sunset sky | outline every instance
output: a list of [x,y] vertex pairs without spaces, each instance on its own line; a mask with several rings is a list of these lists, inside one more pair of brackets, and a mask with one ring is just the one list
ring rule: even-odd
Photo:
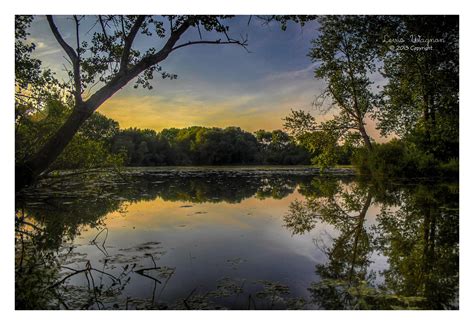
[[[194,125],[223,127],[238,126],[248,131],[282,129],[282,118],[289,114],[290,109],[303,109],[322,119],[312,107],[312,102],[324,87],[324,82],[315,80],[313,71],[315,66],[307,56],[311,43],[317,32],[315,22],[310,22],[303,27],[291,22],[286,31],[282,31],[277,23],[263,25],[261,20],[253,18],[248,25],[248,16],[240,16],[228,21],[231,36],[248,35],[249,53],[239,46],[231,45],[195,45],[176,50],[162,64],[163,70],[178,75],[177,80],[162,80],[158,75],[153,81],[154,90],[134,89],[133,82],[117,93],[99,108],[99,112],[118,121],[122,128],[133,127],[154,129],[160,132],[163,128],[176,127],[180,128]],[[52,35],[45,17],[37,16],[30,29],[30,39],[38,45],[34,55],[43,61],[44,66],[56,71],[59,77],[64,76],[64,66],[69,67],[64,53]],[[74,22],[64,17],[55,17],[56,24],[68,43],[75,46],[72,35]],[[156,38],[148,38],[140,34],[134,45],[139,49],[155,46]],[[83,23],[81,32],[90,37],[91,32],[87,33],[94,21],[94,17],[87,17]],[[199,39],[197,31],[191,28],[184,34],[183,41]],[[372,123],[368,123],[368,130],[371,135],[377,137]]]

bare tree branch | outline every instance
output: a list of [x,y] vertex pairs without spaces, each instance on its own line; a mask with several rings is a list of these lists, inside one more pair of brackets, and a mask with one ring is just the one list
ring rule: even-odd
[[124,44],[124,48],[122,54],[120,62],[120,71],[126,71],[127,67],[128,67],[130,51],[134,40],[138,32],[146,17],[147,16],[140,15],[136,20],[131,29],[129,33],[125,38]]
[[203,39],[202,36],[200,28],[200,23],[197,24],[197,28],[199,35],[201,41]]
[[328,89],[330,93],[336,101],[339,106],[346,112],[351,116],[357,119],[359,118],[356,114],[345,105],[343,101],[334,90],[331,86],[332,85],[328,85]]
[[173,47],[185,31],[191,26],[191,20],[186,20],[175,30],[171,34],[169,38],[161,50],[154,54],[146,56],[126,71],[121,71],[111,80],[88,99],[86,103],[88,109],[93,111],[99,107],[102,103],[110,97],[117,91],[142,72],[154,65],[166,59],[173,49]]
[[72,62],[77,61],[77,57],[75,52],[74,49],[65,42],[58,30],[51,15],[46,15],[51,30],[56,39],[61,46],[65,51],[71,60]]
[[110,45],[110,40],[108,34],[107,34],[105,25],[102,18],[102,15],[98,15],[98,17],[103,33],[106,40],[107,45]]
[[[49,24],[51,30],[54,36],[60,45],[64,50],[70,59],[73,67],[74,84],[75,86],[74,93],[75,99],[78,104],[82,103],[81,90],[80,67],[79,54],[75,52],[73,48],[66,43],[59,32],[57,27],[54,22],[52,15],[47,15],[47,20]],[[76,19],[76,23],[77,41],[78,39],[78,25],[79,23]]]
[[81,99],[79,103],[82,99],[81,100],[82,91],[82,86],[80,72],[80,65],[81,59],[80,54],[80,40],[79,31],[80,19],[78,19],[77,14],[73,16],[75,22],[76,36],[76,51],[78,71],[76,71],[76,67],[74,67],[74,79],[76,99],[77,100]]
[[250,25],[252,17],[254,16],[252,15],[250,15],[247,23],[248,27]]
[[219,38],[218,40],[212,41],[208,40],[196,41],[191,41],[176,46],[171,50],[173,51],[179,48],[181,48],[187,46],[198,44],[213,44],[217,45],[228,44],[233,44],[242,46],[242,47],[248,51],[247,48],[247,42],[246,40],[242,41],[234,40],[230,39],[229,41],[221,41]]
[[[183,16],[176,20],[167,40],[158,52],[151,51],[131,62],[130,58],[133,41],[146,19],[144,16],[137,16],[135,22],[130,24],[124,20],[123,16],[118,17],[112,16],[108,20],[102,21],[103,31],[107,25],[110,20],[116,29],[112,37],[113,46],[118,39],[124,48],[120,60],[110,60],[105,62],[115,62],[114,70],[105,78],[98,78],[105,84],[88,98],[82,98],[81,65],[79,55],[84,49],[79,45],[77,54],[64,40],[57,28],[51,15],[47,15],[47,19],[52,32],[56,39],[68,56],[73,66],[73,73],[67,73],[74,78],[75,88],[72,92],[76,99],[73,111],[62,125],[32,157],[27,159],[16,167],[17,190],[25,187],[33,183],[41,173],[45,171],[64,149],[82,125],[97,108],[129,82],[147,70],[154,67],[168,57],[171,52],[179,48],[195,44],[234,44],[239,45],[246,49],[247,39],[238,40],[230,39],[226,32],[227,41],[223,42],[221,40],[192,42],[176,45],[182,35],[191,27],[196,27],[196,23],[203,19],[199,16]],[[89,76],[87,83],[94,83],[94,74]],[[99,61],[104,62],[105,58],[101,54],[93,53],[98,55]],[[219,32],[223,29],[216,29],[214,20],[211,27]],[[80,20],[76,19],[76,31],[78,31]],[[83,64],[89,64],[93,61],[84,60]],[[92,51],[101,51],[99,39],[99,48]],[[120,33],[120,24],[123,29]],[[129,35],[124,31],[128,30]]]

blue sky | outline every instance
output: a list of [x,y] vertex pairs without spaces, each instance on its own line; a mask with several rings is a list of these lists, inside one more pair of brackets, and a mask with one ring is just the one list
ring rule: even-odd
[[[287,30],[283,32],[276,22],[265,24],[254,16],[249,23],[249,16],[238,16],[226,22],[230,27],[230,35],[236,38],[241,34],[248,36],[249,53],[239,46],[231,45],[193,45],[176,50],[161,64],[162,70],[179,75],[177,80],[163,80],[158,77],[153,80],[154,90],[136,89],[130,84],[116,94],[99,108],[99,112],[117,120],[123,128],[133,126],[158,130],[169,127],[185,127],[195,125],[224,127],[229,126],[238,126],[249,131],[255,131],[262,128],[270,130],[282,128],[282,118],[289,114],[290,109],[302,109],[313,112],[318,118],[324,119],[328,117],[318,117],[312,106],[315,95],[319,95],[324,87],[324,81],[314,79],[314,64],[307,55],[313,39],[317,32],[317,22],[310,22],[302,27],[295,23],[289,23]],[[30,30],[32,40],[37,44],[36,56],[61,77],[68,64],[61,49],[53,37],[44,16],[37,16]],[[55,17],[56,22],[66,41],[74,45],[72,36],[73,20],[65,17]],[[159,48],[160,39],[139,35],[134,44],[137,49],[143,49],[153,46]],[[196,29],[190,29],[183,36],[179,43],[200,38]],[[94,17],[86,17],[81,26],[81,32],[86,33],[94,23]],[[203,32],[203,38],[214,39],[215,35]],[[369,132],[373,129],[369,124]]]

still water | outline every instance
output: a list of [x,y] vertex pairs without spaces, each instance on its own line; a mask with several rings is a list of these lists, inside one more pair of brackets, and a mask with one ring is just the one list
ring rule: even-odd
[[360,309],[458,309],[458,184],[450,182],[427,182],[363,181],[347,175],[324,177],[313,173],[280,171],[260,172],[175,170],[163,174],[163,169],[135,171],[118,174],[109,172],[54,178],[17,199],[16,232],[16,307],[20,309]]

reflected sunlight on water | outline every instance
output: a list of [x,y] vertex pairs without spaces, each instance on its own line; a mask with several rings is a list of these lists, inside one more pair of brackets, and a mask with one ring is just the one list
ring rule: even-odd
[[[103,188],[97,199],[55,197],[53,193],[24,201],[25,208],[18,210],[18,222],[24,231],[34,232],[33,224],[47,240],[37,240],[34,252],[44,258],[53,259],[58,266],[47,288],[55,291],[49,302],[59,301],[55,308],[132,309],[138,308],[207,309],[225,308],[238,309],[357,309],[421,308],[426,309],[457,308],[457,268],[458,224],[456,187],[451,184],[393,186],[384,188],[352,179],[280,176],[273,177],[199,179],[175,178],[159,180],[140,177],[134,180]],[[442,301],[438,292],[444,292]]]

